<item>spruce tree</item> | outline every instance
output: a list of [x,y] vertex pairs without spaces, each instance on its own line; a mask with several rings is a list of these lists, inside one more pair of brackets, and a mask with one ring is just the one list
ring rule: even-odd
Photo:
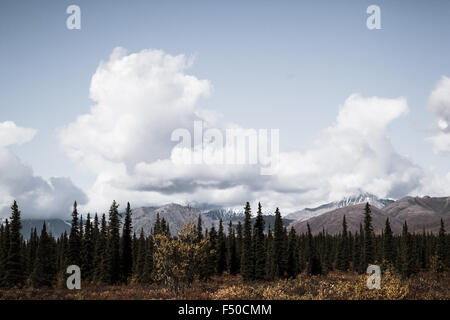
[[394,251],[393,234],[392,230],[390,226],[389,218],[386,219],[385,227],[383,235],[383,256],[385,261],[391,266],[394,261]]
[[336,265],[337,269],[343,271],[347,271],[349,267],[349,263],[350,257],[349,252],[348,235],[346,219],[346,217],[344,214],[342,225],[342,232],[339,243],[338,250],[337,261]]
[[136,278],[137,278],[139,282],[144,283],[145,281],[144,272],[145,274],[145,264],[147,249],[145,237],[144,233],[143,228],[141,228],[140,235],[138,241],[138,251],[136,260],[135,269]]
[[208,254],[206,259],[203,261],[207,263],[202,267],[204,268],[203,273],[204,278],[205,280],[209,280],[213,274],[214,275],[217,272],[216,267],[217,261],[216,257],[217,255],[216,251],[217,247],[217,233],[214,225],[213,224],[208,234],[209,242],[209,247],[207,250]]
[[244,281],[248,281],[253,280],[254,276],[253,268],[254,264],[252,245],[251,220],[251,210],[249,202],[247,202],[244,210],[245,212],[245,216],[243,232],[243,238],[241,258],[241,274],[244,280]]
[[298,260],[299,262],[297,243],[297,238],[295,230],[292,226],[291,229],[289,233],[288,246],[288,252],[287,269],[287,273],[288,277],[293,278],[295,278],[298,274]]
[[438,270],[440,272],[444,271],[446,262],[446,252],[447,248],[446,237],[446,233],[443,220],[441,217],[440,223],[440,227],[438,235],[437,243],[437,247],[436,251],[437,255],[437,260],[439,265]]
[[275,213],[274,234],[274,238],[273,242],[274,242],[273,254],[272,258],[274,277],[283,277],[286,270],[287,258],[287,248],[285,245],[285,235],[282,221],[281,214],[277,207]]
[[238,270],[238,259],[236,247],[236,240],[235,233],[233,228],[232,221],[230,221],[229,224],[228,228],[227,247],[227,267],[230,274],[233,275],[237,274]]
[[311,231],[309,223],[307,223],[307,249],[306,247],[307,255],[307,273],[310,275],[317,275],[322,273],[322,268],[321,263],[316,250]]
[[22,248],[22,237],[20,232],[21,228],[21,223],[20,212],[16,201],[15,200],[11,208],[12,212],[9,227],[9,241],[8,254],[6,263],[4,283],[6,287],[12,287],[16,286],[20,287],[23,285],[25,278],[25,273],[23,261]]
[[132,274],[132,262],[133,264],[132,255],[132,240],[131,236],[132,230],[132,223],[131,210],[130,203],[127,203],[127,207],[126,209],[123,227],[121,242],[121,263],[122,279],[125,283]]
[[406,221],[404,222],[400,243],[400,270],[399,270],[403,278],[409,277],[412,273],[412,265],[411,242],[411,236],[409,232],[408,231],[408,227]]
[[106,250],[108,232],[107,228],[106,217],[103,213],[101,221],[101,225],[97,239],[95,249],[95,267],[94,280],[98,283],[104,284],[108,283],[106,271],[106,266],[105,262]]
[[81,265],[82,275],[83,279],[88,280],[93,280],[94,264],[94,256],[95,246],[93,230],[91,221],[90,214],[88,213],[85,225],[85,229],[84,234],[82,241],[82,267]]
[[45,221],[44,221],[39,240],[39,245],[38,245],[36,261],[34,265],[34,269],[31,275],[31,280],[32,286],[36,288],[45,286],[50,287],[52,286],[56,278],[56,271],[54,258],[54,252],[52,242],[52,238],[47,234]]
[[73,207],[71,227],[69,238],[69,245],[67,259],[67,266],[74,265],[81,266],[81,245],[80,228],[78,216],[77,206],[77,202],[75,200]]
[[199,241],[203,239],[203,234],[202,223],[202,219],[200,214],[198,217],[196,232],[197,230],[197,240]]
[[241,221],[238,221],[238,224],[236,228],[236,245],[237,265],[237,269],[239,273],[241,269],[241,259],[242,253],[243,237],[243,233]]
[[374,234],[372,223],[371,210],[370,205],[367,201],[365,208],[364,217],[364,264],[366,269],[369,264],[375,263],[375,259]]
[[258,207],[257,216],[253,228],[253,238],[254,258],[255,256],[254,263],[255,263],[254,268],[254,277],[256,280],[260,280],[264,279],[265,275],[266,254],[264,244],[265,239],[264,236],[264,220],[262,214],[262,208],[260,203],[258,203]]
[[266,245],[267,250],[266,251],[265,273],[265,278],[268,280],[273,280],[274,276],[274,258],[273,260],[274,254],[274,244],[272,231],[270,225],[269,225],[267,238]]
[[120,223],[118,209],[118,205],[114,200],[109,211],[109,219],[108,230],[107,247],[105,259],[106,274],[105,275],[108,280],[108,284],[117,284],[120,280],[121,271],[120,264]]
[[222,219],[220,219],[219,223],[219,227],[217,240],[216,247],[216,271],[220,276],[225,270],[227,265],[226,262],[226,243]]

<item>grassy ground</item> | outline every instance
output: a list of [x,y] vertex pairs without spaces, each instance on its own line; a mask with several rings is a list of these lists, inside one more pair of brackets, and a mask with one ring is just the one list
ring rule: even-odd
[[64,288],[44,289],[36,289],[28,288],[18,289],[0,290],[0,299],[50,299],[54,300],[65,299],[112,300],[175,299],[185,300],[210,299],[237,300],[242,299],[268,299],[296,300],[311,299],[317,300],[336,299],[387,299],[391,300],[404,299],[443,299],[450,300],[450,273],[445,273],[438,278],[430,273],[422,273],[403,281],[398,277],[388,273],[382,276],[381,290],[369,290],[366,286],[367,276],[350,273],[333,272],[325,276],[312,276],[300,275],[297,279],[263,282],[243,283],[239,276],[228,276],[216,277],[207,282],[196,281],[190,288],[179,294],[173,294],[161,285],[154,284],[145,286],[137,285],[98,287],[100,286],[88,285],[82,286],[81,290],[72,291]]

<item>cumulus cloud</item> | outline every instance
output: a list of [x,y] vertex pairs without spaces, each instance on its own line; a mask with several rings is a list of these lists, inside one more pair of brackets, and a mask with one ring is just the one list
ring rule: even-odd
[[34,129],[17,127],[15,123],[10,121],[5,121],[7,122],[0,123],[0,148],[5,147],[16,144],[20,145],[29,141],[33,138],[36,132]]
[[51,178],[47,181],[40,177],[33,174],[32,168],[23,163],[14,153],[9,150],[8,146],[19,145],[31,140],[36,132],[34,129],[18,127],[14,122],[7,121],[0,124],[0,216],[4,217],[10,214],[10,206],[15,199],[18,202],[24,218],[32,218],[30,217],[43,218],[68,217],[70,213],[70,206],[76,198],[83,204],[87,201],[86,195],[79,189],[73,185],[70,179],[66,178]]
[[[230,127],[241,128],[235,124],[223,124],[215,112],[198,107],[198,101],[210,94],[212,87],[209,81],[196,78],[186,72],[192,61],[183,55],[173,56],[158,50],[144,50],[137,53],[127,54],[123,48],[114,49],[108,61],[101,63],[92,78],[90,89],[90,96],[94,103],[89,113],[80,116],[72,123],[60,130],[60,140],[65,151],[74,162],[91,170],[96,176],[96,180],[89,192],[89,202],[84,208],[88,210],[104,210],[114,198],[120,202],[131,201],[134,206],[184,201],[241,207],[245,201],[263,201],[268,208],[282,207],[286,212],[312,204],[335,199],[361,191],[367,191],[382,197],[399,197],[419,189],[425,175],[424,171],[407,158],[397,153],[387,137],[387,129],[391,123],[408,112],[407,102],[404,98],[390,99],[352,95],[341,106],[334,124],[324,129],[314,148],[304,151],[280,153],[276,174],[262,177],[259,165],[180,164],[173,160],[186,152],[171,140],[171,133],[178,128],[192,129],[195,120],[200,120],[208,127],[214,127],[223,130]],[[211,159],[226,150],[206,143],[201,150],[197,144],[187,151],[191,156],[205,151]]]
[[436,134],[430,138],[434,146],[434,151],[437,153],[446,153],[450,152],[450,78],[443,76],[437,84],[435,89],[431,93],[428,104],[429,108],[436,117]]

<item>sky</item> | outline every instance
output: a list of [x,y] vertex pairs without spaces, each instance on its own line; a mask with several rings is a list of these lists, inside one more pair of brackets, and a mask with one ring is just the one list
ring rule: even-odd
[[[0,215],[8,215],[12,201],[16,198],[25,217],[68,217],[73,200],[78,200],[82,211],[105,212],[114,198],[124,206],[127,200],[134,206],[193,202],[240,208],[247,202],[260,201],[269,212],[279,206],[284,214],[365,191],[381,197],[400,198],[409,195],[450,196],[450,62],[448,58],[450,29],[450,3],[446,1],[363,1],[359,0],[319,1],[122,1],[2,0],[0,6]],[[224,131],[228,128],[278,129],[280,150],[277,174],[261,175],[257,165],[176,165],[173,160],[184,152],[169,138],[176,128],[192,128],[194,120],[202,120],[209,127]],[[74,3],[81,8],[81,30],[68,30],[66,8]],[[380,6],[381,30],[369,30],[366,25],[368,5]],[[212,155],[222,151],[211,148]]]

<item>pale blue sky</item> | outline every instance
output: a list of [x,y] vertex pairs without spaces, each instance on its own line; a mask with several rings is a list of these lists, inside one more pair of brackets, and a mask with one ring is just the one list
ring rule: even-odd
[[[215,88],[211,97],[201,101],[201,106],[214,109],[224,114],[225,118],[247,127],[264,128],[280,128],[282,151],[301,150],[310,147],[322,129],[332,125],[340,106],[351,93],[392,98],[403,96],[408,100],[410,114],[395,121],[390,130],[393,145],[400,154],[408,156],[416,163],[425,168],[433,166],[443,173],[450,171],[449,158],[433,154],[431,144],[425,139],[431,135],[435,119],[426,108],[428,96],[442,75],[450,76],[450,1],[383,1],[379,0],[329,1],[169,1],[130,1],[2,0],[0,4],[0,122],[10,120],[20,126],[34,128],[39,131],[32,141],[22,146],[13,146],[13,151],[25,162],[33,167],[35,174],[48,178],[52,176],[70,176],[76,185],[87,189],[95,178],[72,163],[61,150],[55,133],[57,129],[75,120],[76,116],[88,112],[92,102],[88,99],[90,80],[101,60],[106,60],[115,47],[122,46],[133,52],[148,48],[160,49],[170,54],[196,55],[195,63],[187,72],[201,79],[209,79]],[[71,3],[81,6],[82,27],[79,31],[65,29],[66,9]],[[382,30],[367,30],[366,25],[366,8],[371,4],[380,5]]]

